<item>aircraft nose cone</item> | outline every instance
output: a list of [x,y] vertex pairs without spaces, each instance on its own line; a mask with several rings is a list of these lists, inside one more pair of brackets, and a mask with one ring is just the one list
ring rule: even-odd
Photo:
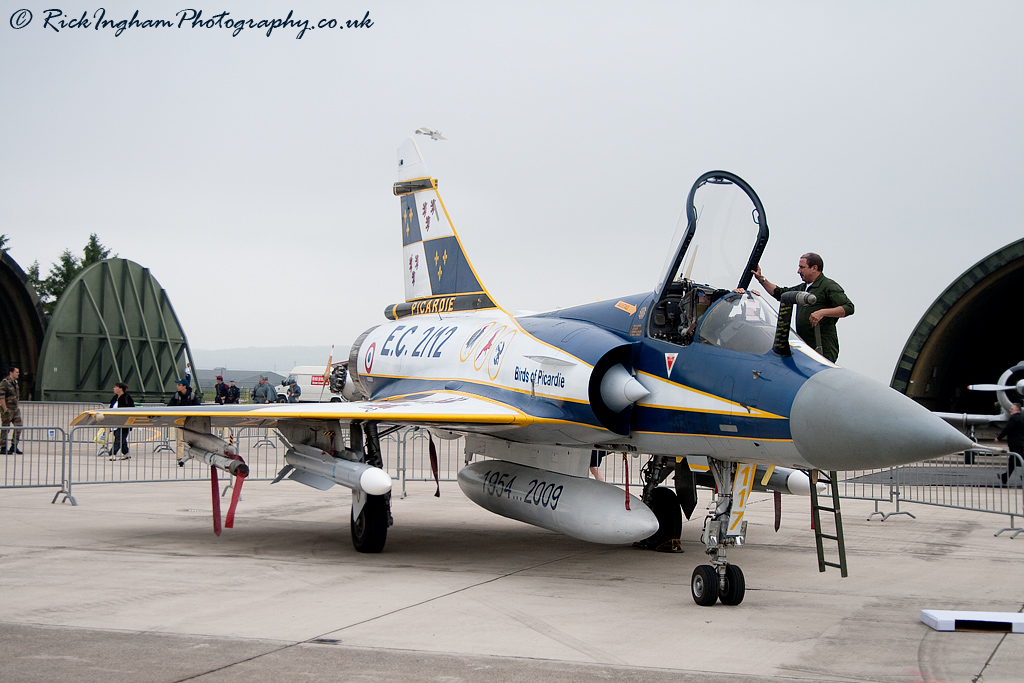
[[958,452],[970,447],[974,442],[912,400],[890,388],[844,368],[833,368],[819,372],[808,379],[798,392],[791,411],[790,426],[794,444],[803,457],[813,466],[825,470],[873,469],[908,463]]

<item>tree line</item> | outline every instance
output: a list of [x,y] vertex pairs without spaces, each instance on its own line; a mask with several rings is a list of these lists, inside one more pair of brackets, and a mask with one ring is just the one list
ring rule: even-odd
[[[100,243],[97,233],[91,233],[80,258],[69,249],[63,251],[57,262],[52,263],[49,272],[45,277],[41,277],[39,260],[34,261],[26,272],[30,282],[34,287],[41,300],[44,313],[48,320],[52,315],[58,301],[75,277],[89,266],[110,257],[111,249]],[[7,253],[9,239],[5,234],[0,234],[0,253]]]

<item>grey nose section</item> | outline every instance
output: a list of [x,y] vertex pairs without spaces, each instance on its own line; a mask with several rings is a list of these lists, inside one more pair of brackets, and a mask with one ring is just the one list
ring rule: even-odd
[[790,424],[794,444],[802,456],[814,467],[825,470],[844,470],[881,468],[923,460],[962,451],[972,446],[972,441],[954,428],[912,400],[890,388],[844,368],[833,368],[819,372],[808,379],[798,392],[791,411]]

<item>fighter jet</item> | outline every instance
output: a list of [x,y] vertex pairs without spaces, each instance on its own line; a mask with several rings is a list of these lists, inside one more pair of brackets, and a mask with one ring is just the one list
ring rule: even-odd
[[[405,300],[386,307],[385,321],[368,329],[352,343],[346,375],[338,380],[349,403],[120,409],[88,411],[75,420],[77,425],[181,427],[191,455],[226,470],[238,457],[209,433],[212,427],[275,427],[287,445],[286,466],[279,475],[322,489],[337,483],[352,489],[351,536],[358,552],[382,552],[392,520],[389,476],[382,469],[380,436],[399,427],[420,427],[439,439],[464,438],[468,464],[458,475],[460,487],[474,502],[499,514],[596,543],[632,543],[680,527],[680,504],[692,510],[696,497],[690,463],[699,461],[714,489],[701,537],[710,562],[696,567],[691,578],[692,597],[699,605],[740,604],[746,591],[743,572],[725,558],[728,549],[744,543],[746,503],[752,490],[775,476],[781,489],[792,486],[772,468],[823,471],[882,468],[958,452],[973,445],[968,438],[905,396],[823,358],[789,330],[793,307],[803,300],[786,300],[779,308],[747,285],[770,236],[761,200],[745,181],[728,171],[705,172],[693,185],[655,289],[595,303],[525,315],[513,315],[492,298],[468,258],[416,142],[411,137],[399,148],[395,194],[399,203]],[[651,455],[639,498],[587,477],[591,449]],[[661,484],[672,473],[681,498]]]

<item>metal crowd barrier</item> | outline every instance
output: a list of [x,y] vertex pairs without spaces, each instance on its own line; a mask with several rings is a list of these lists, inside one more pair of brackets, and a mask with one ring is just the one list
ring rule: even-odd
[[[136,482],[201,481],[210,479],[210,468],[195,459],[177,466],[183,448],[175,428],[134,428],[129,436],[130,459],[111,459],[112,435],[109,429],[95,426],[70,428],[70,422],[81,412],[103,406],[91,403],[22,402],[23,427],[7,427],[9,444],[13,432],[19,433],[19,445],[24,454],[3,456],[0,488],[58,487],[54,502],[62,495],[76,505],[71,485]],[[1008,515],[1011,524],[995,534],[1010,531],[1013,538],[1024,531],[1015,521],[1024,515],[1024,462],[1017,456],[1017,470],[1005,485],[998,476],[1007,470],[1006,454],[971,453],[968,457],[957,455],[887,469],[839,472],[838,477],[841,498],[875,501],[875,511],[868,517],[881,516],[883,521],[896,514],[915,515],[899,508],[902,502]],[[381,437],[381,453],[385,469],[397,480],[397,493],[405,498],[407,481],[432,481],[434,477],[430,461],[428,432],[418,428],[403,428]],[[264,428],[223,429],[221,436],[235,444],[250,469],[249,480],[273,480],[284,465],[285,446],[275,431]],[[640,472],[649,456],[608,454],[601,465],[605,480],[615,485],[641,488]],[[439,481],[454,481],[465,462],[464,439],[445,440],[434,438]],[[881,503],[895,504],[895,511],[883,512],[878,508]]]
[[[63,492],[70,499],[70,480],[66,465],[67,434],[62,427],[10,426],[2,429],[6,434],[8,448],[14,449],[13,438],[16,434],[18,439],[17,448],[22,454],[11,453],[0,456],[3,475],[1,482],[3,488],[55,487],[60,489],[54,497],[54,503]],[[71,498],[72,505],[77,503]]]

